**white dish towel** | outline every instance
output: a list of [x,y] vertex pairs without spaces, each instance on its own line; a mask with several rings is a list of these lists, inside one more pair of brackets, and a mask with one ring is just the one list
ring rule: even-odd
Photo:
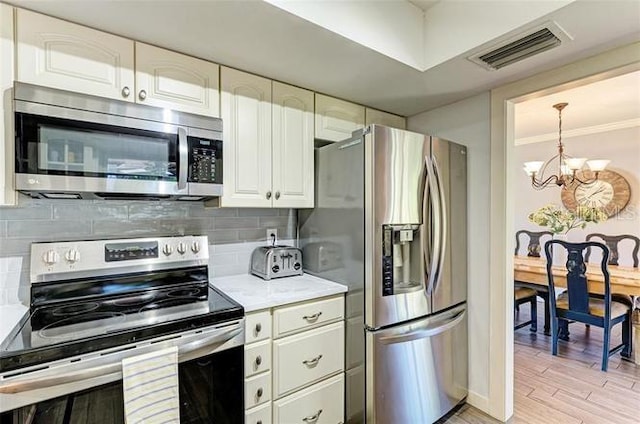
[[129,358],[122,360],[125,420],[127,424],[170,424],[179,423],[178,350],[176,346],[158,351]]

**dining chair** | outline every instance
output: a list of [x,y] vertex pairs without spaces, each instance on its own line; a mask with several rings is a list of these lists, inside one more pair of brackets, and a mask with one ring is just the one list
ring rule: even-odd
[[[628,239],[634,242],[634,247],[631,254],[631,258],[633,262],[633,267],[638,269],[639,263],[640,238],[630,234],[616,235],[612,236],[599,233],[591,233],[586,236],[586,241],[590,241],[594,238],[599,238],[606,244],[610,251],[610,255],[608,263],[610,265],[619,265],[619,252],[618,248],[621,241]],[[590,250],[587,250],[585,261],[589,262]]]
[[[631,259],[633,263],[633,268],[638,268],[639,264],[640,239],[636,236],[627,234],[617,235],[607,235],[599,233],[591,233],[586,236],[586,241],[590,241],[594,238],[599,238],[606,244],[610,251],[610,255],[608,264],[615,266],[619,265],[619,243],[626,239],[633,241],[634,245],[631,255]],[[612,299],[629,305],[633,308],[635,298],[630,296],[621,294],[613,294]],[[590,255],[590,249],[587,249],[585,260],[588,263]]]
[[[542,245],[540,240],[544,237],[549,237],[550,240],[553,236],[553,232],[545,231],[536,232],[527,230],[520,230],[515,233],[516,241],[514,255],[518,255],[520,250],[523,236],[528,237],[527,251],[527,256],[532,257],[541,257]],[[532,286],[528,283],[515,280],[514,283],[515,294],[514,303],[516,311],[519,311],[519,305],[529,302],[526,300],[519,301],[518,296],[523,296],[523,293],[518,293],[518,289],[523,288],[535,289],[536,295],[542,298],[544,302],[544,327],[543,331],[545,335],[550,335],[549,314],[550,316],[549,305],[549,291],[538,286]],[[533,316],[533,308],[536,304],[534,303],[532,307],[532,318]],[[517,326],[515,329],[522,328]],[[525,322],[523,326],[528,325]]]
[[[630,357],[632,346],[632,308],[625,304],[612,300],[609,271],[608,272],[609,249],[605,244],[591,241],[579,243],[572,243],[560,240],[550,240],[545,245],[546,267],[550,293],[554,292],[555,286],[552,271],[552,248],[562,248],[567,250],[566,274],[567,282],[567,291],[557,297],[550,296],[552,339],[552,354],[557,357],[559,328],[562,321],[566,324],[575,321],[600,327],[604,329],[602,361],[601,370],[607,371],[609,357],[619,351],[623,357]],[[600,267],[604,280],[604,298],[598,298],[589,294],[586,270],[585,251],[589,248],[601,249],[602,255]],[[611,329],[618,324],[622,324],[622,344],[609,350]]]
[[530,318],[528,321],[520,323],[514,326],[514,330],[517,330],[530,324],[530,332],[537,332],[537,291],[531,288],[525,287],[516,287],[514,290],[514,304],[519,312],[519,306],[526,303],[530,303]]

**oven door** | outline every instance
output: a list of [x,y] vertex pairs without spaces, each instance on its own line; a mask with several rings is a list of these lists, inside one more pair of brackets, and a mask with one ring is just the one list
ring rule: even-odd
[[149,341],[133,346],[124,346],[78,358],[69,358],[52,364],[45,370],[21,370],[21,374],[14,377],[4,377],[0,384],[0,406],[4,412],[0,416],[0,424],[23,424],[44,422],[53,424],[82,423],[100,424],[125,423],[121,365],[122,359],[177,345],[179,353],[179,394],[181,423],[242,423],[244,419],[243,365],[244,361],[244,319],[233,322]]
[[[164,196],[187,194],[187,167],[188,143],[187,130],[179,126],[132,118],[74,110],[69,117],[21,112],[16,111],[16,186],[18,190],[46,193],[95,193],[100,197],[106,197],[110,194],[119,193]],[[48,106],[60,112],[65,109]],[[29,110],[34,105],[27,104]],[[47,197],[65,197],[52,195]]]

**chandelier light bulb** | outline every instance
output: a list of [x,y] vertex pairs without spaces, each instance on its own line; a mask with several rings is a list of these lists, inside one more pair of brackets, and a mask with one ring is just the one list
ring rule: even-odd
[[565,158],[565,163],[568,168],[572,170],[577,170],[581,169],[587,160],[586,158],[567,158],[566,160]]
[[603,171],[610,162],[610,160],[590,160],[586,162],[591,171],[596,172],[598,172]]

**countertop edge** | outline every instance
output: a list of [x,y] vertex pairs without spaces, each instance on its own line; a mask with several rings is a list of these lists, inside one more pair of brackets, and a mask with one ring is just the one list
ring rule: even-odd
[[[210,284],[243,306],[245,313],[249,313],[258,311],[341,294],[348,292],[348,286],[307,274],[296,277],[288,277],[266,281],[249,274],[242,274],[210,279]],[[296,285],[300,281],[310,288],[300,290],[292,294],[283,295],[281,291],[272,296],[268,293],[271,287],[277,287],[279,283]],[[244,287],[245,291],[239,290]]]

